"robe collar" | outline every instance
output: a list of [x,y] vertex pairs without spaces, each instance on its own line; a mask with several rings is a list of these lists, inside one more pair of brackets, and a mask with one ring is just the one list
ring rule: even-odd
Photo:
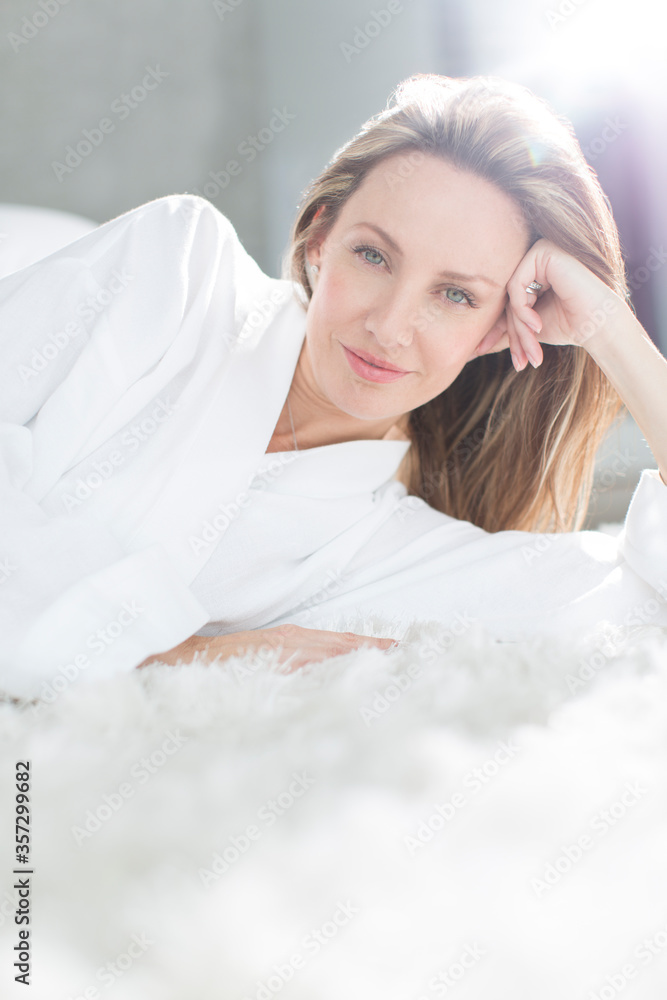
[[410,441],[392,440],[353,440],[296,451],[269,453],[262,458],[256,470],[255,479],[266,482],[269,489],[273,492],[311,497],[331,498],[346,497],[375,490],[392,478],[410,446]]

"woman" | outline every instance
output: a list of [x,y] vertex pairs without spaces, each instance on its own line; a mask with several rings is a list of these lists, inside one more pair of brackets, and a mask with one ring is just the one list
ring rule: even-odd
[[[383,615],[394,634],[415,619],[480,623],[500,638],[626,622],[632,608],[651,601],[653,623],[667,625],[667,488],[667,366],[628,306],[617,234],[606,203],[569,129],[524,89],[492,80],[418,76],[403,83],[387,110],[366,124],[310,187],[294,225],[285,280],[267,279],[246,255],[227,220],[200,198],[171,197],[144,205],[0,284],[2,331],[21,328],[21,338],[4,337],[3,351],[23,382],[8,398],[6,509],[15,515],[3,542],[20,565],[6,581],[9,635],[2,662],[7,687],[17,693],[58,692],[84,673],[99,675],[158,660],[171,664],[199,653],[208,660],[268,645],[294,667],[368,643],[387,649],[393,640],[340,631],[350,616]],[[644,471],[620,540],[577,530],[586,511],[595,449],[622,403],[634,414],[660,469]],[[26,309],[37,340],[56,324],[62,345],[42,372],[45,348],[27,365]],[[83,317],[81,295],[87,284],[93,317]],[[37,562],[25,556],[45,540]]]

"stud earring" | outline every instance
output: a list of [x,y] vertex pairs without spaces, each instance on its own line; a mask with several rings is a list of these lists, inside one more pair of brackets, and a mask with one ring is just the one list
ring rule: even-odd
[[306,263],[306,271],[309,283],[312,291],[314,287],[315,280],[319,271],[318,265],[311,264],[306,257],[305,265]]

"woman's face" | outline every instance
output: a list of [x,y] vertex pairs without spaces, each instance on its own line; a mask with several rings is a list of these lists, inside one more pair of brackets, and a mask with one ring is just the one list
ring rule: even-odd
[[[308,310],[306,337],[308,367],[320,393],[345,413],[363,419],[381,419],[405,414],[437,396],[454,381],[482,339],[497,322],[504,331],[506,284],[529,247],[529,231],[516,204],[492,183],[454,167],[439,157],[414,152],[393,155],[375,166],[343,206],[331,231],[319,245],[309,246],[308,260],[319,268]],[[406,371],[400,376],[365,363],[375,359]]]

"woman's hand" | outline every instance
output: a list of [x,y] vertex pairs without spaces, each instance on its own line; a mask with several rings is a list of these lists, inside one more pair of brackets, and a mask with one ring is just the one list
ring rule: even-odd
[[[478,344],[475,355],[510,348],[516,369],[520,372],[529,361],[537,368],[542,362],[543,354],[540,343],[583,346],[609,379],[643,434],[656,460],[663,483],[667,481],[667,362],[634,315],[628,304],[583,264],[545,239],[540,239],[529,249],[507,284],[508,300],[505,310],[506,325],[499,321]],[[526,290],[533,280],[543,285],[538,294]]]
[[139,668],[154,662],[159,662],[175,665],[179,662],[189,663],[199,653],[198,662],[211,663],[216,657],[225,658],[235,655],[242,655],[251,650],[266,655],[278,649],[278,662],[289,665],[289,673],[306,664],[345,654],[366,645],[386,650],[398,644],[390,638],[378,638],[346,632],[338,632],[310,629],[291,624],[246,631],[213,637],[193,635],[177,646],[166,652],[152,655],[139,664]]
[[[529,361],[536,367],[544,360],[540,343],[559,345],[573,344],[586,347],[590,339],[603,332],[611,317],[620,317],[625,310],[629,318],[632,314],[625,301],[582,263],[546,239],[540,239],[529,249],[507,284],[508,300],[505,312],[507,332],[502,333],[496,328],[481,341],[477,349],[477,354],[509,347],[517,370],[523,370]],[[534,280],[543,286],[537,294],[526,290]]]

